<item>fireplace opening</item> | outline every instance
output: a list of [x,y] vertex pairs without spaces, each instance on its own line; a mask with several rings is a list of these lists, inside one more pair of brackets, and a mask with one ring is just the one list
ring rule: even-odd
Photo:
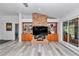
[[48,33],[48,27],[42,26],[35,26],[33,27],[33,31],[34,39],[36,39],[38,41],[43,41]]
[[45,35],[40,34],[38,35],[34,35],[34,38],[38,41],[43,41],[45,39]]

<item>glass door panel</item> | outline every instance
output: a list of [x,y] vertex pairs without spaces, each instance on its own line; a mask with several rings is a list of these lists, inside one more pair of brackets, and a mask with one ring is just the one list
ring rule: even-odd
[[74,44],[72,45],[78,46],[78,18],[76,18],[74,19],[69,21],[69,43]]
[[68,42],[68,22],[63,22],[63,40],[67,42]]

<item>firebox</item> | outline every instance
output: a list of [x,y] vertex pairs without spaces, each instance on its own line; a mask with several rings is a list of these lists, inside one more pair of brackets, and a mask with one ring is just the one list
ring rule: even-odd
[[34,26],[33,29],[33,34],[35,39],[39,41],[43,41],[45,38],[45,37],[48,33],[48,27],[44,26]]

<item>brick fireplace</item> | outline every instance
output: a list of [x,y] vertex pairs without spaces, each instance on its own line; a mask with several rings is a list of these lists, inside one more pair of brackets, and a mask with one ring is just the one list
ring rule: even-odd
[[[35,27],[48,27],[47,24],[47,16],[39,13],[32,13],[32,26]],[[33,35],[33,39],[34,39],[38,41],[48,40],[47,39],[47,35],[44,34],[46,33],[41,33],[43,34]],[[41,28],[40,30],[42,30]]]

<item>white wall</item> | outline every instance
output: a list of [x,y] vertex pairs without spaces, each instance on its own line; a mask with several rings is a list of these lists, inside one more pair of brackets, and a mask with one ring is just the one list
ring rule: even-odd
[[49,19],[48,17],[47,21],[50,22],[59,22],[59,19]]
[[[18,16],[0,16],[0,32],[1,36],[0,34],[0,40],[15,40],[15,24],[18,23]],[[6,31],[6,23],[8,23],[8,22],[12,23],[12,31]]]
[[[32,19],[32,14],[30,15],[23,15],[22,13],[22,19],[28,19]],[[27,20],[27,21],[28,21],[29,20]]]

